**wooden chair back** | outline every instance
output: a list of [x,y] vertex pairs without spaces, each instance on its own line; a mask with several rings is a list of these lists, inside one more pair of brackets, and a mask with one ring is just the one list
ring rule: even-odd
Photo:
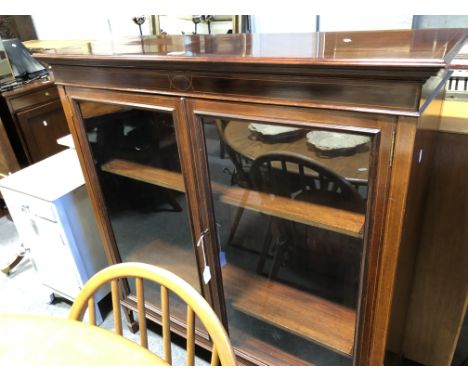
[[187,304],[187,365],[194,365],[195,345],[195,316],[197,316],[205,327],[213,343],[211,365],[218,365],[219,361],[223,366],[236,366],[235,356],[227,332],[207,301],[188,283],[176,275],[166,270],[153,265],[133,262],[128,262],[110,266],[97,273],[86,283],[73,304],[68,319],[82,321],[86,311],[89,310],[89,323],[96,326],[94,296],[95,292],[104,285],[110,282],[111,286],[112,301],[115,329],[117,334],[122,335],[122,326],[119,291],[119,279],[135,278],[140,338],[140,345],[148,349],[148,341],[146,321],[146,314],[143,281],[147,280],[159,284],[161,289],[161,304],[163,347],[163,360],[172,365],[171,340],[169,309],[169,291],[173,292]]
[[341,176],[321,164],[316,162],[309,158],[299,154],[288,152],[272,152],[257,157],[253,163],[250,170],[251,182],[254,188],[261,192],[274,194],[285,197],[357,212],[363,212],[365,208],[365,202],[354,186]]
[[[352,184],[342,177],[320,164],[305,156],[289,152],[272,152],[257,157],[250,170],[251,182],[254,188],[263,193],[278,195],[286,198],[299,200],[340,209],[363,213],[365,209],[365,201]],[[274,217],[270,217],[268,225],[270,231],[275,232],[273,236],[269,233],[265,241],[257,267],[257,272],[262,273],[266,261],[269,242],[274,235],[277,239],[271,269],[269,273],[269,278],[276,278],[285,252],[292,247],[296,255],[293,258],[301,269],[317,268],[310,253],[322,253],[317,259],[328,259],[321,267],[336,268],[333,258],[337,247],[340,254],[344,247],[352,253],[347,258],[353,258],[357,254],[361,254],[360,241],[331,232],[288,220]],[[305,253],[309,256],[296,256]]]

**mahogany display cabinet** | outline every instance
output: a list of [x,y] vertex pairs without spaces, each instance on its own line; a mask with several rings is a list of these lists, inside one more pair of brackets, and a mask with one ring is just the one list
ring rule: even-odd
[[[54,76],[76,146],[109,263],[139,261],[164,267],[188,281],[207,299],[228,329],[240,365],[383,365],[399,252],[411,249],[414,240],[403,241],[403,233],[411,230],[418,217],[418,195],[424,194],[426,163],[430,160],[431,132],[438,129],[440,103],[452,58],[466,37],[466,31],[454,30],[354,32],[278,35],[157,36],[125,41],[89,43],[89,54],[73,47],[34,55],[47,63]],[[175,299],[170,307],[171,331],[186,337],[185,307]],[[122,286],[122,303],[131,327],[137,330],[132,311],[137,304],[133,284]],[[159,289],[148,289],[145,296],[148,317],[158,323],[161,319]],[[195,326],[197,344],[208,349],[209,339],[202,327]]]

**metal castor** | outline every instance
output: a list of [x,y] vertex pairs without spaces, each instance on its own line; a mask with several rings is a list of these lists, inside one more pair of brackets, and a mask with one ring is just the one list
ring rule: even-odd
[[57,298],[55,294],[53,292],[49,294],[49,301],[48,299],[47,304],[52,305],[56,303],[57,302]]

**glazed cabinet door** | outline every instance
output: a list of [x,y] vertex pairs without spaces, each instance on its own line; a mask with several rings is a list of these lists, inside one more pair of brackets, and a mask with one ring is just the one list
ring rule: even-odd
[[197,176],[207,204],[207,239],[208,257],[223,313],[227,322],[232,342],[238,354],[246,363],[282,365],[347,365],[365,363],[365,349],[370,330],[363,324],[372,306],[372,297],[376,287],[375,272],[383,223],[382,211],[385,201],[394,121],[393,117],[381,118],[372,114],[225,103],[196,100],[188,103],[192,126],[194,155],[197,159]]
[[[93,206],[97,216],[101,235],[110,263],[127,262],[142,262],[165,268],[181,277],[206,296],[201,287],[193,237],[199,232],[197,218],[191,219],[190,189],[194,186],[190,178],[191,162],[188,153],[185,120],[182,116],[183,101],[176,98],[147,96],[116,92],[66,89],[75,127],[73,133]],[[161,306],[159,286],[148,283],[145,287],[145,299],[150,312],[158,322]],[[170,313],[174,322],[185,322],[187,306],[174,296],[170,296]],[[128,295],[124,299],[124,305],[135,303],[134,285],[129,285]],[[183,323],[178,329],[183,333]]]

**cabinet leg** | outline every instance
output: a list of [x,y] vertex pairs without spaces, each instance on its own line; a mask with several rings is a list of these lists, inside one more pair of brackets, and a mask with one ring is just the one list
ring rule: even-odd
[[[138,331],[138,323],[135,319],[133,311],[129,308],[121,305],[129,331],[134,334]],[[130,286],[128,282],[128,279],[124,278],[120,284],[119,293],[119,297],[121,301],[124,301],[130,293]]]
[[138,322],[135,320],[133,312],[131,309],[127,308],[124,307],[123,310],[126,320],[128,329],[129,329],[132,334],[134,334],[138,331],[139,327]]
[[24,253],[16,253],[14,257],[10,262],[6,264],[0,269],[3,274],[9,275],[12,270],[22,261],[24,257]]

